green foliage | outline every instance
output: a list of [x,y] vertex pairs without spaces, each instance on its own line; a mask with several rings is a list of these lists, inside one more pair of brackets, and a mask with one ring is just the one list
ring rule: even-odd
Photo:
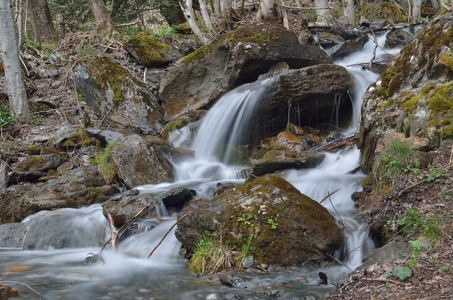
[[200,275],[211,274],[224,270],[229,269],[234,265],[234,262],[231,250],[221,244],[217,240],[208,238],[206,235],[203,235],[201,239],[197,245],[196,249],[192,257],[189,262],[189,269],[190,271]]
[[392,272],[392,275],[399,278],[400,280],[404,280],[408,278],[412,275],[412,270],[408,267],[398,266],[394,268]]
[[97,49],[90,45],[85,45],[82,50],[82,51],[79,52],[78,56],[80,57],[93,54],[100,54],[101,52],[101,51]]
[[440,177],[446,175],[441,170],[437,168],[432,167],[429,169],[429,173],[430,172],[426,181],[429,182],[431,182],[435,180]]
[[154,32],[155,35],[162,38],[165,37],[170,37],[174,38],[178,36],[178,30],[177,32],[178,26],[172,25],[174,26],[168,27],[161,27]]
[[411,149],[407,142],[403,142],[399,140],[392,140],[390,143],[382,152],[378,157],[373,167],[373,172],[377,182],[380,182],[386,184],[393,181],[396,177],[407,174],[411,174],[415,175],[419,170],[419,155],[418,151]]
[[273,230],[275,230],[277,228],[278,224],[278,223],[273,220],[274,219],[268,218],[266,222],[266,223],[270,225]]
[[9,109],[5,106],[0,106],[0,129],[5,129],[11,127],[15,122],[14,118],[10,113]]
[[[439,242],[443,239],[443,235],[441,227],[444,223],[444,216],[441,214],[423,216],[421,212],[416,211],[412,210],[408,210],[406,216],[401,219],[396,221],[400,228],[402,234],[407,235],[412,232],[417,236],[421,238],[425,238],[431,243],[435,244]],[[413,248],[418,249],[417,244],[411,244]]]
[[38,124],[40,123],[43,116],[39,114],[36,114],[32,115],[30,120],[30,124]]
[[[250,220],[254,217],[251,215],[249,215],[244,213],[243,215],[237,218],[237,222],[242,222],[247,225],[250,225],[251,224]],[[256,215],[255,218],[256,220]]]
[[116,173],[115,167],[111,158],[111,148],[113,147],[114,143],[109,143],[104,150],[97,155],[92,162],[93,164],[97,166],[107,184],[108,184],[112,183],[115,177]]

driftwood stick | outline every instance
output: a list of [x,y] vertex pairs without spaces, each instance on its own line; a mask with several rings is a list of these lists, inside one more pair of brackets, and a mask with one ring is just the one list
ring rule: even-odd
[[338,189],[333,192],[332,193],[328,192],[328,195],[319,202],[320,204],[327,199],[332,195],[339,191],[339,189]]
[[372,66],[373,63],[375,58],[376,58],[376,51],[378,47],[378,42],[375,34],[373,30],[370,30],[373,36],[373,40],[375,44],[374,50],[373,51],[373,55],[369,63],[369,68],[367,69],[371,70]]
[[115,227],[114,220],[111,214],[109,213],[107,213],[111,235],[111,238],[110,238],[113,252],[114,251],[116,251],[118,247],[118,229]]
[[21,285],[26,287],[34,292],[39,295],[39,299],[42,299],[42,294],[37,291],[37,290],[33,288],[29,285],[24,283],[13,281],[0,281],[1,284],[5,283]]
[[155,251],[162,243],[166,237],[179,222],[183,219],[189,215],[189,213],[188,213],[184,215],[175,222],[163,237],[161,240],[151,252],[148,256],[147,259],[149,259]]

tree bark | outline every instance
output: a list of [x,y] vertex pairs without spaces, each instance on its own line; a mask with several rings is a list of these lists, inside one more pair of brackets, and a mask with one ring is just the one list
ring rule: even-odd
[[[46,0],[30,0],[30,9],[32,13],[33,24],[34,30],[34,43],[52,43],[58,40],[58,36],[52,21],[50,10]],[[7,1],[3,0],[1,1]]]
[[275,3],[275,0],[262,0],[260,4],[260,7],[257,14],[257,18],[260,20],[267,20],[271,19],[275,17],[274,7]]
[[198,0],[200,6],[200,10],[203,18],[203,20],[207,28],[212,31],[213,30],[213,26],[208,12],[207,7],[205,0]]
[[354,0],[347,0],[346,2],[346,6],[344,10],[344,17],[347,19],[348,23],[348,24],[355,25],[355,21],[354,6]]
[[184,15],[192,31],[198,39],[202,45],[206,45],[208,43],[208,39],[204,36],[196,23],[193,13],[192,8],[192,0],[185,0],[185,2],[182,1],[184,0],[180,0],[180,6],[184,13]]
[[408,0],[411,2],[412,6],[412,21],[415,22],[419,20],[421,15],[421,0]]
[[88,0],[88,2],[89,6],[94,18],[98,33],[106,33],[110,31],[116,31],[116,27],[110,15],[107,10],[106,6],[102,0]]
[[10,1],[4,0],[0,0],[0,44],[6,80],[8,87],[8,94],[10,110],[13,116],[19,121],[26,122],[29,118],[29,108],[23,77],[22,71],[20,66],[18,46],[12,12],[10,5]]
[[332,17],[330,13],[330,10],[328,6],[328,1],[326,0],[315,0],[315,7],[318,9],[316,10],[317,16],[317,23],[321,24],[322,25],[327,25],[331,23],[332,21]]
[[18,31],[18,45],[19,49],[21,49],[25,39],[24,37],[25,31],[26,13],[28,5],[28,1],[26,0],[20,0],[16,1],[16,14],[17,16],[16,20]]

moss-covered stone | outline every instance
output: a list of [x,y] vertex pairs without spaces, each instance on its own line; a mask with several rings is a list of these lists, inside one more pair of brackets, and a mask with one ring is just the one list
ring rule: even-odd
[[170,46],[165,43],[158,40],[158,38],[147,33],[142,32],[138,34],[133,37],[126,43],[125,43],[124,47],[130,54],[136,58],[139,63],[146,67],[161,66],[169,63],[175,59],[171,54],[171,50]]
[[343,243],[343,234],[336,224],[334,218],[322,205],[302,194],[284,179],[276,175],[267,175],[245,183],[239,187],[227,190],[214,199],[206,199],[192,200],[186,210],[194,209],[197,213],[188,216],[178,227],[177,236],[190,251],[194,251],[196,244],[204,234],[209,236],[234,249],[239,250],[243,244],[250,243],[252,255],[257,263],[289,265],[315,264],[327,259],[327,254],[332,252]]

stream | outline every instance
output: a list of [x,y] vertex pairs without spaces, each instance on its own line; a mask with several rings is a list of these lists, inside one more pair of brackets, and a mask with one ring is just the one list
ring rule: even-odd
[[[22,222],[32,224],[33,219],[46,214],[62,219],[58,226],[73,233],[67,238],[80,240],[64,242],[77,244],[80,248],[53,249],[45,246],[47,236],[41,231],[42,238],[38,241],[45,250],[31,250],[0,248],[0,280],[20,291],[20,296],[13,299],[39,299],[41,294],[43,299],[275,299],[318,299],[335,289],[334,284],[361,264],[363,255],[375,247],[368,235],[368,229],[358,216],[350,194],[360,190],[365,175],[361,173],[351,174],[347,173],[359,166],[360,151],[354,147],[335,153],[327,153],[323,163],[312,169],[282,171],[282,176],[302,192],[317,201],[321,201],[329,193],[339,190],[322,203],[343,225],[346,238],[346,247],[336,255],[344,258],[343,265],[325,268],[270,268],[268,273],[243,272],[232,274],[234,278],[244,282],[243,286],[227,287],[220,283],[218,276],[196,277],[187,270],[187,263],[180,255],[180,244],[174,236],[174,230],[167,237],[150,259],[145,259],[174,223],[176,219],[169,216],[163,218],[168,220],[159,224],[153,220],[143,220],[141,225],[150,230],[130,237],[120,242],[118,252],[102,251],[103,264],[85,264],[84,260],[90,252],[98,254],[102,245],[98,243],[99,235],[104,242],[109,236],[108,222],[104,218],[99,204],[80,209],[62,209],[51,213],[41,212],[27,218]],[[226,94],[210,110],[201,122],[194,138],[192,125],[188,125],[172,137],[175,146],[189,146],[195,150],[196,158],[174,166],[176,174],[176,182],[136,187],[141,193],[157,198],[174,187],[189,187],[196,190],[198,196],[206,196],[212,193],[219,183],[243,183],[237,175],[243,168],[226,164],[233,147],[226,147],[223,162],[216,159],[214,153],[219,144],[234,145],[242,130],[247,127],[248,117],[271,78],[242,86]],[[357,132],[362,97],[367,87],[378,79],[378,75],[351,65],[370,61],[374,47],[372,38],[362,49],[335,63],[346,67],[354,79],[352,126],[347,130],[346,136]],[[320,284],[318,272],[324,272],[329,280],[328,285]],[[380,45],[384,45],[385,37],[384,33],[377,37]],[[376,61],[385,54],[378,48]],[[162,213],[165,217],[165,208]]]

